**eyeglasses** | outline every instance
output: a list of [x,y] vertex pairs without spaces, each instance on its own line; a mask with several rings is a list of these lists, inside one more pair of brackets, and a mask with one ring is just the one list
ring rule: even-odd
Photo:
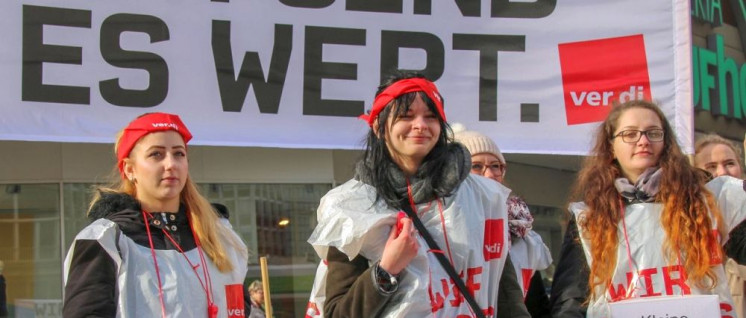
[[488,169],[494,174],[498,175],[502,175],[504,171],[505,167],[505,165],[497,163],[487,165],[480,163],[473,163],[471,167],[471,171],[478,174],[483,175],[486,170]]
[[638,130],[626,130],[622,131],[615,135],[612,139],[621,136],[623,142],[628,143],[635,143],[640,140],[642,135],[645,135],[650,142],[659,142],[663,141],[665,133],[663,129],[651,129],[646,131]]

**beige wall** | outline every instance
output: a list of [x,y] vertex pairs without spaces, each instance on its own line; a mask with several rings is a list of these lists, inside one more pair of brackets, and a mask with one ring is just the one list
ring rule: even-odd
[[575,172],[554,169],[545,167],[527,165],[508,161],[508,173],[505,181],[507,186],[520,196],[528,203],[534,205],[556,207],[562,209],[567,205],[569,198],[569,193],[571,186],[575,179]]
[[[337,185],[353,177],[354,164],[362,152],[350,150],[326,150],[201,146],[190,146],[190,172],[196,182],[205,183],[329,183]],[[111,174],[114,163],[112,144],[106,144],[0,141],[0,184],[14,183],[105,182]],[[506,155],[509,162],[508,185],[532,204],[559,207],[564,207],[567,199],[567,192],[574,177],[576,160],[567,161],[568,156]]]
[[[190,146],[190,173],[197,182],[234,183],[332,183],[334,179],[334,150],[312,150],[236,147]],[[109,144],[59,143],[43,142],[0,141],[0,183],[74,182],[104,182],[111,173],[114,165],[113,146]],[[344,153],[337,157],[347,158]]]

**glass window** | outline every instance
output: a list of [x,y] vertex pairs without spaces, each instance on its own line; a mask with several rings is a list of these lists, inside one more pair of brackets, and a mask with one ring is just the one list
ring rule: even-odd
[[52,317],[61,316],[62,274],[60,219],[60,207],[59,184],[0,184],[0,256],[0,260],[5,264],[2,273],[6,280],[8,309],[11,317],[22,317],[40,315]]
[[95,184],[87,183],[67,183],[63,185],[64,219],[64,234],[63,255],[66,255],[74,240],[78,232],[90,223],[87,217],[87,211],[95,189]]
[[316,211],[321,197],[332,188],[330,184],[203,184],[201,189],[210,202],[223,204],[228,208],[231,222],[235,230],[244,240],[249,248],[250,255],[246,286],[254,280],[261,280],[258,258],[265,255],[269,266],[271,298],[275,317],[304,317],[319,258],[307,240],[316,226]]

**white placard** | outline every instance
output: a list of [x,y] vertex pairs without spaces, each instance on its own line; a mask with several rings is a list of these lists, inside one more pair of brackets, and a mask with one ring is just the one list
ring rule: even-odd
[[637,298],[611,303],[609,305],[612,318],[637,318],[641,317],[692,318],[707,318],[720,317],[720,305],[718,295],[687,295],[685,296],[674,296],[642,298]]

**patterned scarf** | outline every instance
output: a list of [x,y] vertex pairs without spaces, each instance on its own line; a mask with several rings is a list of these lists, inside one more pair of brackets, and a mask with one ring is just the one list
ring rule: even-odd
[[660,181],[662,170],[657,167],[649,167],[639,177],[636,183],[633,186],[627,178],[618,178],[613,182],[620,195],[626,199],[630,203],[634,203],[653,202],[660,188]]
[[523,238],[532,228],[532,224],[534,219],[529,210],[526,202],[521,198],[512,194],[507,200],[509,224],[509,231],[512,237]]

